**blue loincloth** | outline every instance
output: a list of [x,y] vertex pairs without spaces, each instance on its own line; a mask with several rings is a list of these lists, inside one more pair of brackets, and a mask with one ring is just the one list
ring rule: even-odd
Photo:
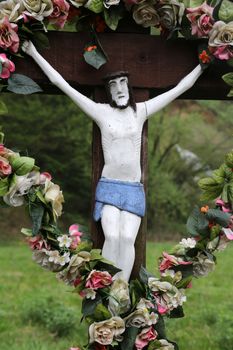
[[96,199],[95,206],[93,216],[95,221],[101,220],[102,210],[104,205],[111,205],[116,207],[122,210],[127,211],[142,217],[145,215],[145,194],[143,185],[139,182],[131,182],[109,179],[102,177],[99,181],[96,188],[95,201]]

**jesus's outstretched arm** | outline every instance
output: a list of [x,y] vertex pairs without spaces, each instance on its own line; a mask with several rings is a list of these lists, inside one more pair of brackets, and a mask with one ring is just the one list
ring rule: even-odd
[[147,117],[149,117],[163,108],[182,94],[187,90],[191,88],[202,73],[203,71],[200,64],[192,71],[186,76],[172,89],[149,100],[145,102],[146,106],[147,113]]
[[69,85],[61,75],[41,56],[31,41],[25,41],[21,49],[30,56],[32,57],[52,83],[65,93],[68,96],[73,100],[75,104],[79,106],[81,110],[97,122],[100,121],[103,114],[102,112],[101,105],[96,103],[87,97],[83,95]]

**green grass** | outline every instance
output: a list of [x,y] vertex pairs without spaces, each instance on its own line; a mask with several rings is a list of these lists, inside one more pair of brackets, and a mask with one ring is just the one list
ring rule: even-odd
[[[17,245],[3,246],[0,249],[0,350],[66,350],[70,347],[84,344],[86,339],[86,327],[79,322],[81,302],[79,296],[71,292],[72,290],[61,282],[57,281],[55,275],[42,269],[31,260],[31,252],[22,242]],[[167,326],[169,338],[178,342],[181,350],[228,350],[233,349],[233,301],[232,297],[233,283],[233,276],[232,259],[233,247],[231,246],[226,250],[218,255],[218,263],[215,271],[206,278],[194,281],[193,288],[187,291],[188,300],[185,306],[186,318],[169,320]],[[44,326],[33,322],[27,319],[27,311],[32,305],[47,302],[48,298],[52,301],[60,303],[65,308],[71,309],[77,320],[75,326],[72,326],[71,333],[59,338],[53,334]],[[154,273],[157,266],[157,256],[172,245],[168,243],[148,243],[148,269]]]

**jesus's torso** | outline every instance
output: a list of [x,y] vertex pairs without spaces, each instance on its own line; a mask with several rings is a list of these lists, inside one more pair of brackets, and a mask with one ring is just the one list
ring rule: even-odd
[[141,115],[145,113],[141,106],[139,106],[136,113],[130,106],[124,109],[113,108],[106,104],[106,109],[104,117],[98,124],[101,130],[102,145],[104,156],[104,165],[102,173],[102,177],[124,181],[137,182],[141,181],[141,167],[140,162],[142,129],[145,118]]

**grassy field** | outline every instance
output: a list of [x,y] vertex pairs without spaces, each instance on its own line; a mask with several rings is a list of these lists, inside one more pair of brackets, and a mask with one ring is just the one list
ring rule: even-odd
[[[72,346],[85,344],[86,329],[84,325],[79,323],[80,315],[80,300],[78,296],[72,293],[68,287],[57,281],[55,275],[43,270],[31,260],[31,251],[22,243],[0,247],[0,350],[66,350]],[[185,306],[186,318],[169,320],[167,326],[169,338],[178,342],[181,350],[233,350],[233,261],[232,257],[233,245],[224,252],[218,254],[218,262],[216,270],[206,278],[194,281],[193,288],[187,292],[188,300]],[[148,242],[148,269],[152,272],[157,268],[157,256],[172,245],[168,243],[152,243]],[[62,327],[63,336],[57,337],[52,327],[52,322]],[[72,315],[72,323],[68,315]]]

